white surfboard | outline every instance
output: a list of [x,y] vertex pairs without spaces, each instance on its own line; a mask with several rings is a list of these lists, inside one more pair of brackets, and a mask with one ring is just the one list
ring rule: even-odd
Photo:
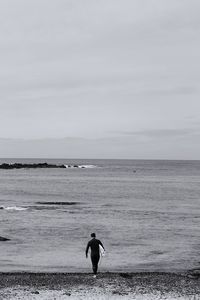
[[105,252],[104,248],[100,245],[99,244],[100,256],[103,257],[104,257],[106,253]]

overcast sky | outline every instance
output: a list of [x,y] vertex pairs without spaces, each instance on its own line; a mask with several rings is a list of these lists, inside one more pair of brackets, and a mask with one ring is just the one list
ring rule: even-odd
[[45,0],[1,0],[0,6],[0,157],[44,157],[135,158],[200,159],[200,0]]

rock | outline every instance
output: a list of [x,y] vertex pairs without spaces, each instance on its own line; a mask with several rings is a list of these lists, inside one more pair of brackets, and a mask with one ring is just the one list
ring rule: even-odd
[[39,291],[33,291],[32,294],[39,294]]
[[123,295],[123,293],[119,291],[112,291],[112,294],[115,295]]
[[66,292],[62,295],[71,296],[71,293],[70,292]]
[[196,279],[200,277],[200,269],[195,269],[191,271],[188,275],[189,278],[195,278]]
[[123,296],[128,295],[128,293],[124,291],[119,291],[116,290],[112,291],[113,296],[114,295],[118,295]]
[[198,279],[198,276],[189,274],[189,275],[186,276],[189,278],[194,279]]
[[49,164],[45,162],[46,163],[40,163],[28,164],[18,163],[8,164],[6,163],[0,164],[0,169],[15,169],[30,168],[34,168],[32,169],[39,168],[66,168],[65,165],[61,165]]
[[0,241],[9,241],[10,239],[3,237],[0,236]]
[[126,273],[120,273],[120,276],[124,278],[130,278],[131,279],[132,278],[132,274]]

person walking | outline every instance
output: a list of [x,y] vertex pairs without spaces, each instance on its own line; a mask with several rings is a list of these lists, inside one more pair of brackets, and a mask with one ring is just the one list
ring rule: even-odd
[[98,269],[98,265],[100,257],[100,251],[99,247],[101,246],[105,252],[105,249],[101,241],[97,239],[96,238],[96,234],[94,233],[91,234],[92,239],[88,242],[86,249],[86,259],[88,256],[89,247],[91,250],[91,257],[92,267],[94,275],[94,278],[96,278],[96,276]]

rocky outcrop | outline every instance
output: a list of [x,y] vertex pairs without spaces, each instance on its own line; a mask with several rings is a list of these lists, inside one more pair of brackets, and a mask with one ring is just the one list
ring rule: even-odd
[[0,241],[9,241],[10,239],[3,237],[0,236]]
[[36,163],[30,164],[16,163],[10,164],[4,163],[0,165],[0,169],[18,169],[29,168],[33,169],[38,168],[66,168],[66,166],[64,165],[59,165],[44,163]]

